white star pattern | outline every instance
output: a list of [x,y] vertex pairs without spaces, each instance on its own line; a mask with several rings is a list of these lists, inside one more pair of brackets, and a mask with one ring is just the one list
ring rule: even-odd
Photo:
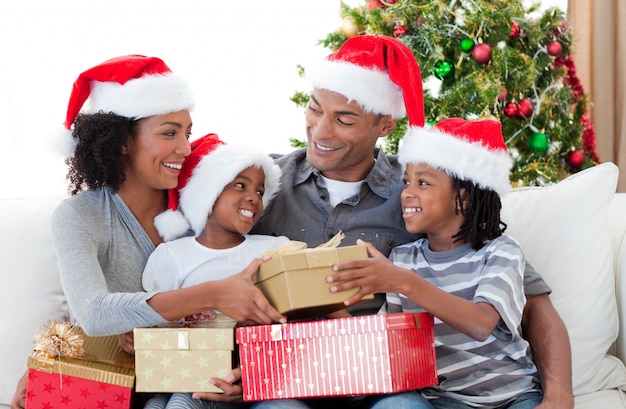
[[[136,338],[136,391],[142,392],[223,392],[209,381],[212,377],[224,379],[232,369],[232,351],[234,347],[234,332],[233,328],[218,327],[214,328],[197,328],[191,327],[182,329],[174,327],[163,328],[136,329],[141,333]],[[185,338],[188,342],[184,349],[179,350],[177,346],[181,331],[185,331]]]

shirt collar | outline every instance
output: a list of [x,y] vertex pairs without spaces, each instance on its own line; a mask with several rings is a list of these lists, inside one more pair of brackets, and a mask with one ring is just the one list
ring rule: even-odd
[[[372,192],[384,199],[388,199],[391,194],[391,183],[393,179],[393,175],[394,169],[387,156],[377,147],[374,152],[376,159],[374,166],[366,177],[365,182],[369,187]],[[308,180],[312,175],[316,177],[320,176],[320,172],[309,163],[308,161],[304,160],[306,155],[306,149],[297,154],[302,157],[297,159],[303,159],[302,164],[294,178],[294,186],[301,184]]]

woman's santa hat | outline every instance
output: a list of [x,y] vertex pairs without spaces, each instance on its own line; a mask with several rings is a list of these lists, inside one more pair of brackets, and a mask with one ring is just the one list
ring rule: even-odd
[[360,104],[366,112],[389,115],[397,119],[408,115],[409,126],[424,126],[424,106],[422,80],[419,67],[411,50],[399,40],[386,36],[357,36],[349,39],[335,52],[318,65],[307,68],[305,77],[313,87],[336,92]]
[[191,153],[186,157],[179,175],[177,188],[168,190],[168,210],[155,217],[155,226],[165,241],[169,241],[182,236],[191,228],[197,238],[205,228],[207,218],[211,215],[214,204],[224,188],[236,178],[238,174],[250,166],[262,169],[265,175],[265,192],[263,196],[263,204],[266,208],[278,192],[281,173],[280,168],[273,161],[269,155],[247,145],[229,145],[220,140],[216,134],[209,134],[191,142]]
[[63,136],[65,140],[64,154],[73,155],[75,147],[71,133],[72,124],[79,113],[91,114],[100,112],[116,114],[120,116],[137,119],[184,110],[191,110],[195,102],[190,89],[185,81],[173,73],[167,65],[159,58],[140,55],[127,55],[114,58],[104,62],[81,73],[74,83],[68,105],[64,126],[66,131]]
[[407,164],[424,163],[431,167],[439,169],[461,180],[471,181],[480,188],[492,190],[502,197],[506,193],[511,189],[510,180],[510,170],[512,166],[512,160],[508,153],[502,133],[500,121],[491,120],[478,120],[474,121],[457,118],[449,118],[438,123],[431,128],[411,128],[401,141],[399,152],[399,161],[406,168]]

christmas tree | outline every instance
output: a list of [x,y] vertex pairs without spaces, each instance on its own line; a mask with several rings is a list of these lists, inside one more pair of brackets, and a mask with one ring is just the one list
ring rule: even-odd
[[[526,8],[520,0],[370,0],[354,8],[341,2],[342,26],[319,42],[334,52],[349,37],[366,34],[395,36],[411,48],[421,68],[425,87],[425,113],[427,122],[432,124],[449,117],[478,118],[494,118],[500,121],[509,151],[514,160],[511,179],[514,186],[551,184],[599,162],[595,147],[595,136],[588,112],[589,101],[577,77],[570,51],[573,37],[564,12],[554,7],[538,14],[538,4]],[[384,151],[394,154],[406,129],[406,122],[400,121],[396,130],[385,139]],[[303,107],[309,99],[306,93],[297,92],[291,99]],[[292,141],[294,147],[302,142]]]

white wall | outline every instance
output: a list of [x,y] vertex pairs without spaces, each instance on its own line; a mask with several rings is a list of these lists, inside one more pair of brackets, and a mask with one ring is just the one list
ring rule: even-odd
[[65,168],[62,158],[50,154],[46,141],[52,133],[61,129],[72,84],[81,71],[114,56],[132,53],[159,56],[176,72],[186,76],[195,91],[198,103],[193,113],[195,136],[216,131],[226,141],[249,143],[271,152],[290,151],[289,137],[303,138],[303,112],[289,100],[294,91],[307,88],[297,74],[296,64],[305,64],[312,58],[323,58],[328,52],[316,42],[340,26],[339,0],[291,1],[267,2],[248,0],[226,1],[204,0],[106,0],[11,0],[0,3],[0,12],[3,22],[0,26],[0,114],[3,172],[0,172],[0,197],[46,194],[65,190]]
[[[193,113],[195,137],[215,131],[226,141],[251,144],[270,152],[289,152],[288,138],[304,139],[303,111],[288,100],[295,90],[307,90],[306,84],[298,77],[296,66],[329,54],[316,42],[340,26],[339,0],[286,0],[275,2],[252,0],[221,1],[213,0],[3,0],[0,5],[0,56],[0,139],[4,169],[0,174],[0,197],[30,196],[65,191],[65,168],[62,158],[52,155],[46,143],[52,133],[61,129],[72,84],[80,72],[114,56],[132,53],[159,56],[176,72],[185,75],[196,92],[198,103]],[[365,0],[346,0],[347,5],[365,4]],[[567,0],[551,0],[545,4],[562,4]]]

